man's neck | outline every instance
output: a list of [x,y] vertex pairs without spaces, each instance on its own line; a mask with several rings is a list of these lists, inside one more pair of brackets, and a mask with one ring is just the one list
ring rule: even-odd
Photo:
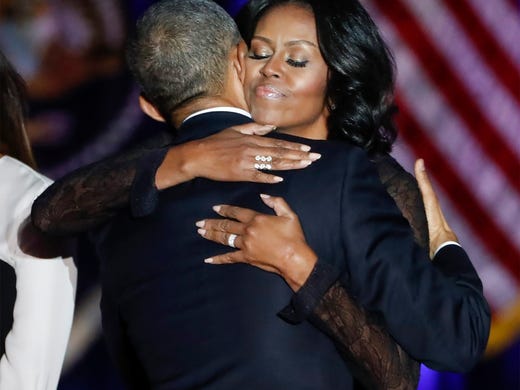
[[183,121],[189,116],[199,111],[211,108],[218,107],[234,107],[246,110],[248,109],[239,105],[227,99],[217,96],[215,97],[203,97],[195,100],[179,108],[172,113],[172,123],[175,128],[179,128]]

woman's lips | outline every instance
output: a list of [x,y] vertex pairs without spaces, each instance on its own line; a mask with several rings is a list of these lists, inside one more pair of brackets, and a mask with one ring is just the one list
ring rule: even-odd
[[277,99],[281,98],[285,96],[285,94],[277,88],[270,85],[261,85],[257,87],[256,86],[255,92],[256,96],[262,98],[273,99]]

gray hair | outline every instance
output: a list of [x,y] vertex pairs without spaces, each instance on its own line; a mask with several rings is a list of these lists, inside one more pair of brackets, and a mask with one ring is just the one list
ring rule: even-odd
[[135,34],[130,40],[127,47],[127,60],[129,67],[140,86],[144,97],[154,105],[167,120],[173,110],[181,104],[191,99],[201,96],[213,96],[222,92],[226,75],[230,50],[239,43],[241,38],[235,23],[228,13],[213,1],[207,0],[163,0],[151,5],[137,23]]

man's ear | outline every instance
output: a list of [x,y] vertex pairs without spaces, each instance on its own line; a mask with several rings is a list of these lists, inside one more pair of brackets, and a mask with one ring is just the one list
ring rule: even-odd
[[237,73],[242,84],[243,84],[245,77],[245,62],[248,51],[248,48],[244,40],[241,40],[237,46],[237,52],[236,65],[235,65]]
[[140,95],[139,99],[139,103],[141,108],[144,113],[153,119],[160,122],[165,122],[165,120],[154,105],[153,105],[145,98],[141,95]]

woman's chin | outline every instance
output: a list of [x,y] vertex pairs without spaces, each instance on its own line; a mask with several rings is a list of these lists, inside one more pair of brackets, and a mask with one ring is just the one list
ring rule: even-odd
[[254,121],[261,124],[271,125],[279,127],[281,126],[283,121],[281,119],[279,115],[273,115],[273,110],[251,109],[251,114],[253,118]]

